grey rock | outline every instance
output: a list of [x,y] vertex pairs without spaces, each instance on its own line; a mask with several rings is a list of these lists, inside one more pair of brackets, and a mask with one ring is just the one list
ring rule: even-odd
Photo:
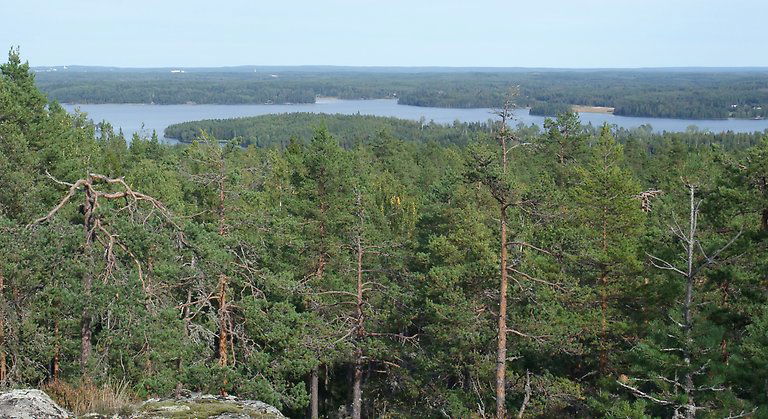
[[0,418],[4,419],[8,418],[19,419],[52,419],[71,418],[71,414],[59,406],[46,394],[42,391],[34,389],[26,389],[22,390],[13,390],[0,394]]

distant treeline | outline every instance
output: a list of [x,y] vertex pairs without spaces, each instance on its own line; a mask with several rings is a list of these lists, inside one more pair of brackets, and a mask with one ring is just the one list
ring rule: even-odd
[[[317,129],[327,128],[344,148],[348,148],[379,141],[383,138],[398,138],[409,142],[438,144],[445,146],[465,146],[480,137],[489,135],[495,130],[492,121],[481,123],[461,123],[445,124],[366,115],[355,115],[300,113],[286,113],[239,118],[192,121],[171,125],[164,131],[165,137],[188,143],[200,138],[202,132],[223,142],[235,141],[242,146],[272,147],[283,148],[293,142],[298,142],[311,137]],[[692,128],[685,132],[655,134],[649,124],[632,129],[613,127],[617,141],[626,145],[627,150],[644,150],[637,153],[649,153],[670,152],[666,144],[673,142],[687,148],[706,148],[715,145],[729,151],[745,149],[757,145],[766,132],[744,133],[725,132],[719,133],[707,132]],[[534,138],[555,126],[555,119],[549,119],[543,126],[518,124],[515,131],[521,139]],[[580,128],[585,134],[594,135],[599,134],[599,127],[585,125]]]
[[768,116],[768,71],[721,71],[561,70],[556,71],[504,72],[437,72],[433,73],[313,72],[301,71],[273,73],[245,73],[71,72],[45,72],[37,74],[37,85],[51,99],[67,103],[145,103],[168,104],[199,103],[234,104],[259,103],[314,103],[316,96],[330,96],[347,99],[397,98],[402,105],[460,108],[499,107],[513,86],[519,86],[520,93],[516,100],[517,106],[530,107],[533,115],[554,116],[569,109],[571,104],[614,107],[616,115],[694,119],[761,118]]

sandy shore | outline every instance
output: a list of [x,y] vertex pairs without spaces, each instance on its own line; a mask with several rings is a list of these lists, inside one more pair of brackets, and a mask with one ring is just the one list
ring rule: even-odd
[[596,106],[576,105],[572,105],[572,111],[580,113],[603,113],[612,114],[616,108],[613,107],[600,107]]

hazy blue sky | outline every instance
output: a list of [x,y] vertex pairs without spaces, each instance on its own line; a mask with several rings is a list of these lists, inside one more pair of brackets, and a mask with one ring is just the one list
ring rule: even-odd
[[447,66],[638,67],[675,66],[768,66],[768,40],[766,28],[768,0],[476,0],[472,1],[366,0],[271,0],[77,0],[55,1],[31,0],[0,0],[0,47],[21,46],[22,54],[33,65],[86,64],[140,67],[147,66],[301,65],[306,64],[416,66],[434,65]]

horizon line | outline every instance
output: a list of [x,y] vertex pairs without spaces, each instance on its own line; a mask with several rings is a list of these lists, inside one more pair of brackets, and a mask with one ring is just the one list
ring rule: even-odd
[[191,65],[171,66],[167,65],[157,66],[126,66],[106,65],[59,64],[55,65],[30,65],[30,69],[63,69],[76,68],[85,69],[89,68],[102,69],[141,70],[192,69],[200,70],[209,69],[232,69],[255,68],[332,68],[361,69],[454,69],[458,70],[465,69],[498,70],[676,70],[699,69],[747,69],[768,70],[768,65],[713,66],[701,65],[677,66],[638,66],[616,67],[605,66],[591,67],[528,66],[465,66],[443,65],[355,65],[333,64],[250,64],[215,66],[197,66]]

